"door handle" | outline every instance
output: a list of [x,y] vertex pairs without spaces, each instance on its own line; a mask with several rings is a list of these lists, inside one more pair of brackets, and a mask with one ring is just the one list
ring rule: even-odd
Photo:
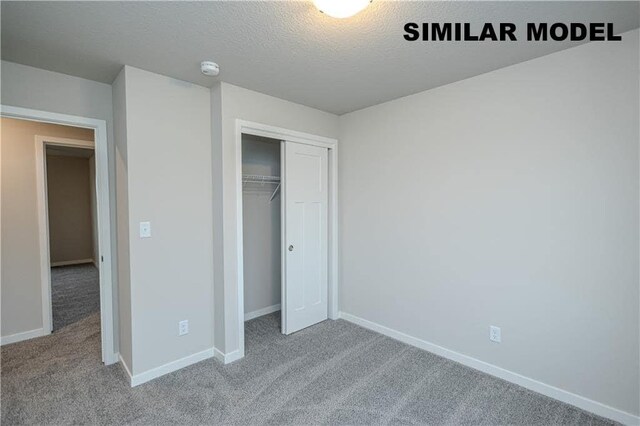
[[293,245],[289,245],[288,249],[291,253],[293,251],[294,247]]

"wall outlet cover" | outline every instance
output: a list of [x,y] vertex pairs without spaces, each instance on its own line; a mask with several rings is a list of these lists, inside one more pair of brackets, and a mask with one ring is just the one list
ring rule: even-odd
[[178,335],[184,335],[189,333],[189,325],[188,320],[183,320],[179,322],[179,331]]
[[489,336],[491,341],[498,343],[502,342],[501,341],[501,329],[498,327],[494,326],[490,326],[490,334]]

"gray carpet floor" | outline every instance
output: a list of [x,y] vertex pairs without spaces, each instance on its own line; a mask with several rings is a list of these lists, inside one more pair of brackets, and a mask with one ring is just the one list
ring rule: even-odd
[[279,319],[277,313],[246,322],[246,358],[225,367],[212,358],[134,388],[128,386],[125,374],[119,365],[105,367],[100,364],[99,316],[94,314],[49,336],[2,347],[1,384],[1,425],[28,424],[237,424],[434,424],[546,424],[601,425],[612,423],[575,408],[343,321],[327,321],[286,337],[278,333]]
[[53,324],[53,330],[56,331],[90,315],[100,310],[100,299],[99,276],[98,270],[92,263],[79,265],[52,267],[51,272],[52,304]]

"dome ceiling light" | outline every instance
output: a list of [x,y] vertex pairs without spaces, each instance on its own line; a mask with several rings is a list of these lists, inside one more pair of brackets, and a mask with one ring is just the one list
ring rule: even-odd
[[358,13],[366,8],[373,0],[313,0],[314,5],[323,13],[335,18],[348,18]]

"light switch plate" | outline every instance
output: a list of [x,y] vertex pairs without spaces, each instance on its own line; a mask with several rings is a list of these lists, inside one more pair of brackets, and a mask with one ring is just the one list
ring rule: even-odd
[[151,236],[151,226],[150,222],[140,222],[140,238],[150,238]]

